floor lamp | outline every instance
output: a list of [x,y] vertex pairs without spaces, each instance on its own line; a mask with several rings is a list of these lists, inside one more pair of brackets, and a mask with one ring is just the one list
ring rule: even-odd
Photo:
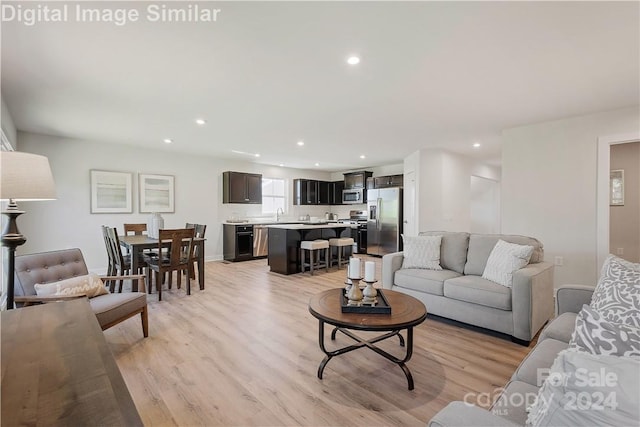
[[56,199],[54,181],[47,157],[28,153],[13,151],[2,151],[0,155],[0,199],[9,201],[7,208],[2,213],[9,218],[1,237],[2,246],[6,246],[8,250],[7,281],[7,309],[13,309],[14,303],[15,257],[16,248],[26,242],[26,238],[19,232],[16,220],[18,216],[25,212],[19,210],[15,201],[49,200]]

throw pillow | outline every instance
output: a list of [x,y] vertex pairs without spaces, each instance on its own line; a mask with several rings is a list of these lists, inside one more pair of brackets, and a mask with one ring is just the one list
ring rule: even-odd
[[569,350],[564,350],[559,353],[552,366],[549,374],[539,391],[536,401],[528,409],[527,426],[626,426],[637,425],[640,418],[640,408],[637,402],[640,391],[640,360],[631,358],[597,355]]
[[443,270],[440,264],[440,249],[442,236],[408,236],[402,235],[403,241],[403,260],[402,269],[408,269],[412,268],[419,269]]
[[37,296],[78,296],[85,295],[90,298],[109,293],[105,287],[103,281],[95,274],[92,273],[87,275],[75,277],[55,282],[44,284],[35,284],[34,286]]
[[612,255],[608,256],[602,268],[601,276],[592,296],[591,307],[600,312],[605,318],[611,322],[626,324],[640,329],[640,264],[635,264]]
[[510,243],[500,239],[496,244],[492,250],[487,261],[482,277],[486,279],[507,287],[511,287],[513,280],[513,272],[527,265],[534,250],[533,246]]
[[576,319],[576,325],[571,339],[569,343],[569,348],[597,355],[608,355],[640,358],[640,329],[622,324],[617,324],[609,322],[597,311],[587,305],[583,305],[582,309],[579,313]]

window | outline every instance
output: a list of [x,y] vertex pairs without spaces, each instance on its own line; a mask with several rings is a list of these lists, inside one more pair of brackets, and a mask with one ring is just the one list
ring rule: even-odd
[[285,190],[285,179],[266,178],[262,178],[262,214],[275,214],[280,207],[283,213],[286,205]]

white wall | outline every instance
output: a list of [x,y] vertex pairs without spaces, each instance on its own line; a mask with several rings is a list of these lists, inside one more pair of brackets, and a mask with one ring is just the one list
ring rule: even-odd
[[[291,179],[298,178],[329,180],[330,173],[267,166],[163,150],[151,151],[124,145],[104,144],[95,141],[75,140],[29,133],[18,132],[20,150],[48,156],[56,184],[57,200],[42,202],[23,202],[19,204],[26,212],[19,220],[20,229],[27,238],[27,243],[18,249],[18,253],[29,253],[75,247],[81,248],[89,268],[100,273],[105,270],[107,261],[100,226],[105,225],[116,227],[120,230],[125,222],[147,222],[149,214],[138,214],[137,173],[167,174],[175,176],[175,213],[162,214],[166,227],[182,227],[187,222],[207,224],[206,259],[222,259],[222,222],[227,219],[235,212],[248,217],[261,215],[261,207],[257,205],[222,204],[222,172],[228,170],[262,173],[266,177],[281,177],[287,179],[291,196]],[[90,214],[90,169],[95,169],[134,172],[134,214]],[[325,206],[291,206],[291,199],[287,214],[292,217],[308,213],[312,216],[322,216],[329,208]]]
[[470,231],[471,221],[471,192],[470,177],[474,175],[499,181],[500,169],[479,163],[468,157],[439,149],[425,149],[412,154],[405,159],[406,172],[416,170],[416,189],[417,199],[414,212],[418,231],[436,230],[451,231]]
[[503,132],[502,164],[502,233],[528,235],[538,238],[544,245],[546,260],[553,260],[557,256],[563,257],[564,266],[555,268],[555,286],[567,283],[596,284],[598,274],[596,236],[596,188],[598,137],[635,132],[640,128],[640,111],[638,107],[634,107],[510,129]]
[[0,121],[1,127],[15,151],[17,149],[17,131],[10,113],[7,106],[4,101],[0,94],[1,113],[0,111]]

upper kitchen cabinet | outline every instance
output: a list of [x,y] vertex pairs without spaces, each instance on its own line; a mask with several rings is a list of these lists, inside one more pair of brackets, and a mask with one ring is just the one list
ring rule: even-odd
[[372,177],[373,173],[369,171],[360,171],[356,172],[344,173],[344,185],[345,189],[352,189],[365,188],[366,186],[367,178]]
[[329,183],[329,205],[342,205],[342,192],[344,189],[344,181],[336,181]]
[[400,175],[396,175],[382,176],[373,178],[373,188],[377,188],[376,189],[380,188],[397,187],[403,187],[403,174],[398,174]]
[[327,205],[331,204],[331,182],[306,179],[294,179],[293,184],[293,195],[294,205]]
[[227,171],[223,173],[223,203],[262,204],[262,175],[257,174]]

